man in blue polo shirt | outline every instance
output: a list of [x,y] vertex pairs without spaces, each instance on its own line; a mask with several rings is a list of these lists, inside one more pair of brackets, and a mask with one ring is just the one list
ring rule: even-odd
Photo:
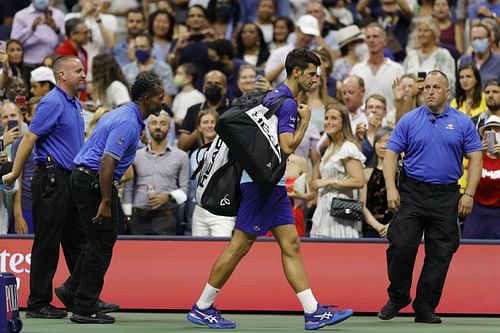
[[64,284],[56,288],[56,295],[73,314],[70,320],[76,323],[88,323],[105,324],[114,323],[114,318],[99,311],[96,304],[103,285],[105,274],[111,261],[112,251],[117,235],[119,221],[118,208],[119,202],[114,182],[118,182],[134,160],[140,136],[144,127],[143,120],[153,113],[160,114],[164,92],[162,82],[156,74],[149,72],[143,72],[138,75],[131,89],[131,102],[111,112],[100,120],[86,143],[74,159],[76,166],[71,175],[71,185],[79,215],[87,240],[74,271]]
[[[387,191],[388,207],[398,213],[389,227],[387,236],[390,245],[387,251],[387,261],[390,284],[388,288],[389,300],[377,315],[382,320],[392,319],[403,308],[411,302],[410,291],[415,258],[423,235],[425,235],[425,248],[426,256],[418,284],[416,297],[413,303],[416,322],[436,324],[441,323],[441,319],[435,313],[435,309],[439,303],[448,269],[454,252],[458,249],[460,236],[457,220],[458,215],[467,215],[471,211],[474,193],[479,182],[482,168],[482,146],[478,133],[469,117],[449,106],[447,102],[450,93],[449,82],[444,73],[434,70],[428,73],[424,83],[424,95],[426,104],[406,114],[398,123],[389,140],[384,161],[384,175]],[[462,174],[462,161],[464,154],[469,160],[468,184],[464,195],[460,198],[457,183]],[[402,152],[405,156],[403,175],[400,180],[399,192],[395,181],[398,157]]]
[[[281,247],[283,268],[286,276],[304,309],[305,329],[310,330],[338,323],[350,317],[353,313],[351,309],[334,311],[329,307],[318,303],[310,288],[300,254],[299,241],[284,181],[279,182],[270,194],[262,192],[252,181],[248,175],[243,175],[241,181],[242,200],[238,213],[234,233],[229,245],[219,257],[214,265],[207,283],[199,299],[193,306],[186,318],[193,323],[219,329],[231,329],[236,327],[236,323],[223,318],[220,312],[214,306],[216,295],[229,278],[240,261],[250,249],[257,237],[271,231]],[[277,132],[278,130],[280,149],[289,156],[301,142],[309,124],[311,114],[307,105],[303,104],[297,105],[296,100],[300,92],[308,92],[317,81],[317,70],[320,63],[319,57],[307,49],[295,49],[288,54],[285,63],[287,77],[283,84],[266,95],[263,101],[264,106],[273,105],[280,96],[288,97],[275,115],[278,119]]]
[[66,311],[57,309],[50,304],[52,297],[52,282],[57,266],[59,255],[59,246],[62,245],[68,269],[72,271],[81,250],[84,235],[76,213],[76,209],[70,189],[70,175],[75,166],[73,159],[84,143],[84,124],[81,105],[76,96],[81,88],[85,78],[83,66],[80,60],[72,55],[56,59],[53,69],[57,82],[57,86],[41,99],[28,131],[24,136],[17,151],[12,172],[2,178],[5,184],[13,183],[20,175],[25,163],[33,148],[34,161],[36,165],[32,182],[33,208],[33,218],[35,226],[35,236],[31,255],[30,294],[28,300],[26,316],[36,318],[62,318],[67,315]]

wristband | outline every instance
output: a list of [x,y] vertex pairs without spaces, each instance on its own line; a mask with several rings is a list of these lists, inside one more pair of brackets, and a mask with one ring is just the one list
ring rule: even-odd
[[464,192],[465,197],[466,196],[470,196],[469,197],[473,198],[473,195],[467,192]]

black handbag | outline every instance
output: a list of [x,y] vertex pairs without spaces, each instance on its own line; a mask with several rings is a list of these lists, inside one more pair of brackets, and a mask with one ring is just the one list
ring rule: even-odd
[[334,197],[331,203],[330,216],[359,221],[362,219],[363,213],[363,203],[357,200],[351,199],[342,198]]

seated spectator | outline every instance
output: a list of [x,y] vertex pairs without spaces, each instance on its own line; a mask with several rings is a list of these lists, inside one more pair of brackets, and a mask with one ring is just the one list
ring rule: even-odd
[[270,53],[264,38],[262,31],[257,24],[250,22],[244,24],[241,29],[236,38],[236,52],[235,56],[256,67],[264,67]]
[[[199,205],[195,201],[197,179],[191,183],[190,199],[190,203],[195,205],[192,215],[192,235],[196,237],[230,237],[234,228],[235,221],[235,217],[220,216],[213,214]],[[203,146],[214,141],[216,134],[215,129],[215,125],[219,115],[215,110],[203,110],[198,114],[197,127],[199,145]],[[200,147],[191,154],[191,170],[197,170],[202,157],[207,148]]]
[[125,185],[124,204],[132,204],[131,233],[135,235],[177,235],[177,207],[184,202],[188,192],[189,180],[189,158],[186,153],[171,145],[166,139],[169,128],[169,115],[164,111],[158,116],[151,115],[148,122],[148,129],[152,138],[147,146],[138,150],[133,166],[134,172],[134,179]]
[[254,21],[262,32],[263,36],[263,42],[268,45],[273,41],[273,19],[276,12],[276,6],[273,0],[259,0],[258,3],[257,11],[255,20],[244,21],[242,22],[247,22]]
[[41,66],[31,71],[31,76],[30,81],[31,85],[31,89],[30,91],[33,97],[37,97],[39,98],[43,97],[47,93],[55,87],[56,83],[54,75],[52,69],[44,66]]
[[11,39],[6,41],[6,53],[0,52],[0,64],[1,68],[0,73],[0,96],[2,91],[6,88],[9,78],[20,78],[28,87],[30,76],[30,72],[32,68],[24,64],[24,50],[23,46],[19,40]]
[[92,95],[93,99],[99,105],[113,109],[130,102],[130,91],[128,82],[118,64],[111,54],[100,54],[95,57],[92,66],[92,75],[93,79],[92,86]]
[[381,126],[383,120],[387,114],[386,100],[382,95],[373,94],[368,97],[365,104],[365,110],[368,120],[368,126],[365,128],[363,124],[359,124],[355,134],[357,138],[361,143],[361,150],[366,159],[366,165],[372,165],[376,163],[377,159],[375,152],[375,136]]
[[451,21],[451,14],[450,7],[447,0],[435,0],[433,7],[432,15],[437,21],[439,25],[440,31],[439,39],[441,44],[449,45],[455,48],[458,52],[463,53],[465,49],[463,44],[463,40],[460,29]]
[[200,111],[209,109],[217,111],[219,115],[229,108],[229,102],[226,96],[227,89],[226,86],[226,76],[221,72],[217,70],[213,70],[206,74],[204,80],[203,92],[206,98],[205,102],[191,106],[188,110],[179,131],[180,134],[178,144],[179,148],[185,151],[191,152],[195,150],[199,147],[198,139],[199,135],[197,124],[198,115]]
[[148,21],[149,23],[148,28],[148,32],[151,37],[152,35],[153,43],[153,53],[157,59],[167,62],[168,61],[168,57],[172,49],[172,40],[175,23],[175,19],[168,11],[164,10],[157,10],[150,15]]
[[463,64],[472,63],[479,69],[481,78],[481,87],[484,88],[486,83],[491,80],[500,78],[500,54],[493,52],[491,48],[492,42],[490,29],[485,25],[480,23],[471,27],[470,34],[470,38],[473,50],[472,54],[463,55],[459,60],[458,65],[459,69]]
[[208,43],[208,59],[211,64],[211,69],[222,71],[226,76],[227,98],[231,101],[234,97],[242,95],[237,86],[237,79],[239,71],[241,65],[247,63],[241,59],[236,58],[231,43],[226,40],[219,39]]
[[383,172],[383,162],[386,149],[386,145],[392,130],[386,126],[378,130],[374,138],[374,144],[375,158],[372,164],[367,164],[368,166],[364,171],[364,178],[366,183],[361,192],[361,200],[364,204],[363,214],[364,221],[362,229],[363,237],[377,238],[380,237],[386,237],[389,224],[395,214],[388,210],[387,193]]
[[[464,225],[463,238],[481,239],[500,239],[500,226],[499,222],[500,210],[500,178],[496,177],[500,171],[500,116],[491,115],[486,122],[484,126],[480,128],[480,132],[485,150],[483,153],[483,165],[480,182],[474,195],[474,201],[472,211],[466,218]],[[495,138],[496,143],[491,144],[486,138],[487,132]]]
[[50,1],[39,1],[33,0],[29,6],[17,12],[14,17],[11,38],[19,40],[25,46],[24,53],[24,62],[32,67],[37,66],[42,63],[44,57],[52,52],[64,39],[64,13],[60,10],[49,5]]
[[205,96],[193,86],[193,82],[196,81],[198,74],[196,66],[191,63],[184,63],[177,67],[175,76],[173,80],[175,85],[182,90],[175,96],[172,106],[172,110],[174,115],[175,124],[180,127],[188,110],[191,106],[205,102]]
[[150,35],[141,33],[135,37],[135,53],[136,61],[133,62],[124,66],[123,70],[129,83],[132,84],[139,73],[147,71],[151,71],[159,76],[163,84],[165,95],[164,102],[167,104],[172,104],[173,96],[178,92],[173,82],[173,75],[172,68],[165,62],[159,59],[155,59],[152,54],[152,39]]
[[289,36],[294,30],[294,22],[288,17],[279,17],[274,20],[273,25],[273,36],[272,40],[269,44],[269,50],[272,51],[287,45]]
[[359,238],[361,234],[361,221],[349,220],[330,216],[331,201],[334,197],[354,199],[356,190],[364,186],[363,164],[365,158],[359,149],[352,133],[349,118],[349,113],[343,105],[338,104],[326,110],[325,119],[325,132],[328,139],[323,143],[327,148],[321,159],[321,163],[314,172],[313,189],[318,191],[317,206],[312,219],[313,223],[310,234],[312,238],[334,237],[339,238]]

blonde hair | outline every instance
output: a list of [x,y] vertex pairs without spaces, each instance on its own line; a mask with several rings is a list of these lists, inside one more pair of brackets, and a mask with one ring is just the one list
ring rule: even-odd
[[[196,125],[196,128],[199,128],[202,118],[207,115],[211,115],[214,116],[216,123],[217,121],[219,116],[218,112],[212,109],[204,109],[206,110],[201,110],[198,114]],[[204,140],[203,135],[200,131],[198,134],[198,141],[200,145],[201,145],[205,144]]]
[[110,112],[111,110],[110,108],[100,106],[95,112],[89,124],[89,126],[85,138],[88,139],[88,138],[94,130],[97,123],[105,114]]
[[332,110],[336,110],[340,113],[342,120],[342,130],[340,136],[340,140],[337,142],[334,141],[334,138],[327,134],[327,138],[326,142],[328,148],[332,148],[331,150],[324,158],[325,161],[329,160],[346,141],[351,142],[355,144],[359,149],[359,144],[353,135],[350,122],[348,109],[343,104],[338,103],[331,105],[327,105],[325,114]]

